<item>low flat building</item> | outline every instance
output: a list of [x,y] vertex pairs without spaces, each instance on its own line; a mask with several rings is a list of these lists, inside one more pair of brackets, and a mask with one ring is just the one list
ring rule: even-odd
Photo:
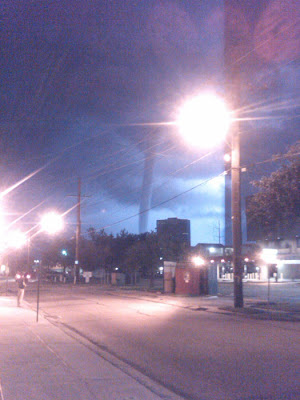
[[281,279],[300,279],[300,236],[296,236],[293,238],[287,238],[279,237],[274,240],[261,240],[256,243],[262,248],[269,249],[273,249],[277,250],[277,256],[276,256],[278,263],[277,262],[278,278]]

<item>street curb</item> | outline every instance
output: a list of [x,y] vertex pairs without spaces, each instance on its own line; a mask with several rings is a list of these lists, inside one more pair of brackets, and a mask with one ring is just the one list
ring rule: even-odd
[[106,362],[118,369],[144,387],[163,400],[186,400],[180,393],[176,393],[172,387],[168,387],[157,380],[147,375],[147,372],[142,370],[140,367],[123,359],[116,354],[87,335],[81,332],[75,328],[69,325],[59,321],[52,321],[50,315],[49,318],[45,315],[45,320],[59,329],[74,340],[81,344],[100,357]]
[[279,310],[271,310],[260,308],[250,307],[246,307],[239,309],[237,309],[231,306],[227,306],[223,307],[219,307],[219,310],[228,311],[226,312],[254,319],[265,320],[269,320],[287,322],[300,322],[300,315],[294,313],[290,313]]

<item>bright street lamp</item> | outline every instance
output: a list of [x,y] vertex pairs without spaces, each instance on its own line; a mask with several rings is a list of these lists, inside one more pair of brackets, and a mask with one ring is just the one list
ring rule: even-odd
[[181,133],[185,138],[192,145],[204,147],[213,147],[223,141],[229,129],[230,123],[231,121],[230,114],[223,100],[219,97],[212,93],[208,92],[199,95],[187,101],[180,110],[177,121],[177,124]]
[[63,221],[62,216],[54,212],[49,212],[43,216],[40,223],[42,230],[50,234],[53,234],[63,229]]
[[192,260],[195,266],[198,267],[202,266],[206,263],[205,262],[203,258],[199,256],[194,256]]

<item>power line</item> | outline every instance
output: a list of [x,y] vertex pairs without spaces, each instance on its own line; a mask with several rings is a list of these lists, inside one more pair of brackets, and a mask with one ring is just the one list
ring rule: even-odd
[[208,179],[204,181],[199,184],[192,187],[174,196],[155,205],[147,209],[133,215],[125,218],[109,225],[104,226],[99,229],[105,229],[113,226],[133,218],[138,216],[160,206],[169,202],[185,194],[190,192],[199,187],[209,182],[210,181],[226,174],[229,170],[224,172],[223,172],[214,177]]
[[[170,177],[175,175],[192,165],[196,164],[197,163],[208,156],[216,153],[217,151],[216,149],[215,151],[209,152],[193,161],[185,165],[181,168],[167,175],[167,177]],[[165,179],[164,181],[152,189],[152,194],[156,192],[162,187],[171,181],[169,180],[171,179]],[[135,202],[131,202],[125,209],[130,207],[136,204],[136,200]],[[106,201],[104,200],[99,200],[92,204],[94,205],[102,201]],[[136,188],[135,192],[136,192],[141,189],[137,188]],[[155,184],[155,179],[153,183],[152,181],[152,185]],[[119,211],[116,211],[112,214],[115,214]],[[111,199],[114,197],[110,196],[110,200]],[[124,207],[122,207],[122,210],[124,210]],[[112,188],[111,186],[110,189]]]
[[249,164],[249,166],[247,166],[241,167],[241,169],[245,168],[245,169],[249,170],[247,169],[253,168],[258,165],[264,164],[270,162],[275,162],[284,159],[289,159],[300,155],[299,151],[298,153],[295,153],[287,155],[278,156],[274,156],[271,158],[261,161]]

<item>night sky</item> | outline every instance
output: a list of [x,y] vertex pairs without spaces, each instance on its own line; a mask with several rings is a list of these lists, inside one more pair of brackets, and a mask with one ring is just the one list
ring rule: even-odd
[[[82,210],[82,227],[83,233],[91,226],[115,233],[124,228],[130,232],[138,233],[141,202],[144,193],[143,207],[152,208],[143,221],[148,230],[154,230],[158,219],[174,217],[191,219],[192,244],[219,241],[219,225],[224,240],[224,177],[223,144],[211,150],[190,147],[180,135],[176,126],[160,125],[155,123],[174,121],[184,100],[204,90],[212,90],[220,96],[225,96],[225,77],[228,66],[224,60],[224,3],[219,0],[174,0],[170,1],[142,0],[95,0],[25,1],[3,0],[1,4],[0,46],[1,102],[0,125],[1,132],[0,187],[3,192],[30,174],[34,175],[2,197],[2,207],[11,220],[37,207],[19,222],[19,227],[36,222],[45,210],[54,209],[64,212],[76,203],[77,181],[81,176],[83,197]],[[247,119],[240,124],[242,147],[242,164],[249,167],[243,175],[243,196],[252,192],[250,181],[270,172],[279,165],[274,163],[258,163],[268,159],[275,153],[285,152],[299,137],[299,4],[295,1],[233,1],[228,16],[235,36],[231,46],[236,46],[242,73],[242,84],[239,117]],[[74,230],[77,213],[74,209],[66,218],[70,231]]]

